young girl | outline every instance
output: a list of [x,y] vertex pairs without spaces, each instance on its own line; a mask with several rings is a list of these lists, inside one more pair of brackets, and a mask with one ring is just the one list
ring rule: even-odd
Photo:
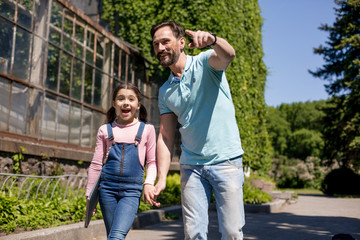
[[[89,167],[86,196],[88,196],[98,175],[101,173],[99,192],[99,201],[107,233],[108,239],[124,239],[131,227],[137,212],[139,206],[141,193],[144,185],[143,202],[147,201],[152,205],[159,205],[153,199],[154,187],[157,171],[155,154],[156,150],[156,136],[154,126],[146,123],[147,111],[141,104],[141,94],[137,87],[129,83],[120,85],[113,91],[112,102],[112,106],[107,113],[107,124],[102,125],[98,131],[96,145],[93,159]],[[145,181],[143,184],[143,176],[145,160],[146,155],[147,172]],[[103,158],[108,159],[103,167]],[[136,114],[139,109],[139,116],[137,119]]]

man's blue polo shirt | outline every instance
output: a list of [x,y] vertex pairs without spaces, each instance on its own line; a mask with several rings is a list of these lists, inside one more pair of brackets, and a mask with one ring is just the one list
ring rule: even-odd
[[178,117],[178,121],[181,125],[180,131],[182,143],[181,147],[182,151],[180,159],[181,164],[203,165],[214,164],[236,157],[243,154],[239,133],[235,117],[235,111],[228,83],[224,71],[219,71],[215,70],[209,65],[208,60],[213,51],[212,49],[195,56],[187,56],[185,68],[183,73],[181,79],[175,78],[172,72],[168,79],[162,86],[159,91],[159,104],[160,114],[174,113]]

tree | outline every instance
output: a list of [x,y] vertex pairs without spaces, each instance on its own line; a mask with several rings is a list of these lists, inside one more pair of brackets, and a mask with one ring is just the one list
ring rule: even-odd
[[[253,170],[261,171],[266,173],[270,168],[271,160],[271,147],[265,123],[266,106],[264,99],[264,92],[266,76],[266,68],[262,60],[263,56],[261,34],[262,19],[260,15],[260,9],[257,0],[227,0],[223,1],[211,0],[187,0],[181,1],[171,0],[167,1],[153,0],[103,0],[103,13],[102,18],[110,23],[111,30],[123,39],[141,48],[142,54],[149,59],[150,63],[157,63],[149,66],[154,81],[161,82],[168,77],[168,71],[160,67],[153,53],[150,32],[151,27],[158,22],[172,19],[182,24],[185,29],[196,30],[200,29],[206,31],[213,32],[229,41],[236,50],[236,57],[226,71],[236,112],[236,116],[245,152],[244,159],[245,165],[250,165]],[[186,54],[197,54],[202,50],[185,48]]]
[[270,107],[266,118],[267,120],[267,124],[268,132],[271,137],[272,143],[274,150],[275,157],[278,157],[282,155],[291,158],[298,158],[305,160],[308,156],[317,157],[322,157],[324,144],[321,131],[323,129],[322,120],[325,114],[322,109],[328,104],[323,100],[321,101],[307,102],[303,103],[301,102],[289,104],[282,104],[277,108]]
[[281,155],[286,155],[288,144],[289,137],[291,133],[290,123],[289,123],[283,115],[279,108],[270,107],[268,110],[267,117],[267,124],[268,132],[271,138],[272,145],[274,149],[274,155],[275,157],[279,157]]
[[339,6],[336,10],[336,20],[332,26],[326,25],[322,25],[319,29],[330,33],[325,46],[320,46],[314,49],[315,54],[323,55],[325,62],[323,66],[315,71],[310,71],[313,75],[329,82],[326,86],[327,92],[332,96],[329,107],[325,108],[324,128],[323,133],[325,141],[325,153],[331,164],[335,159],[344,167],[353,167],[356,169],[360,169],[360,115],[359,111],[360,107],[360,0],[336,0],[335,3]]

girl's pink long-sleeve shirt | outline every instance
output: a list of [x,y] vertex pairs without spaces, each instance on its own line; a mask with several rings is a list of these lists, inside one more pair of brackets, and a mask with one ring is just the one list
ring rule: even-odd
[[[144,168],[145,158],[146,156],[146,163],[147,167],[146,178],[144,184],[151,184],[153,185],[156,179],[157,172],[156,153],[156,135],[154,126],[150,124],[146,124],[143,132],[141,141],[138,147],[139,159],[140,163]],[[88,179],[86,191],[86,195],[87,197],[90,193],[94,183],[101,171],[104,154],[110,150],[112,142],[108,141],[108,136],[107,127],[105,123],[98,130],[94,155],[88,170]],[[134,143],[136,135],[140,125],[139,121],[126,125],[120,125],[115,122],[112,123],[112,127],[114,139],[115,142],[126,143]]]

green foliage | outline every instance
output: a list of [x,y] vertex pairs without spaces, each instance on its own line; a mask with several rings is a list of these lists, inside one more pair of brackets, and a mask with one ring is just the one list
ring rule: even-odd
[[321,68],[310,72],[315,76],[321,78],[329,82],[326,86],[327,91],[332,97],[330,101],[331,104],[325,110],[326,116],[324,120],[324,128],[323,133],[325,141],[325,153],[330,165],[333,161],[337,161],[342,166],[348,168],[360,169],[360,116],[359,112],[360,106],[360,26],[360,0],[336,0],[335,2],[338,6],[336,13],[336,20],[332,26],[327,25],[323,25],[318,29],[328,32],[329,36],[325,46],[320,46],[314,50],[314,53],[323,56],[325,63]]
[[167,177],[165,190],[158,196],[158,201],[163,205],[161,206],[173,205],[177,205],[181,204],[181,192],[180,175],[176,173],[175,174],[169,175]]
[[301,159],[304,159],[309,156],[318,157],[322,156],[322,152],[324,145],[324,140],[322,139],[322,135],[320,132],[303,128],[293,132],[290,137],[290,139],[288,147],[288,151],[292,156],[297,157]]
[[322,158],[323,155],[324,141],[322,133],[323,125],[323,119],[325,115],[323,109],[329,104],[325,101],[316,101],[312,102],[285,104],[281,104],[278,108],[270,107],[266,118],[268,131],[271,138],[275,157],[286,156],[289,158],[299,158],[304,160],[309,156]]
[[[0,193],[0,230],[7,233],[11,233],[17,229],[29,230],[33,230],[41,228],[55,227],[60,225],[79,222],[84,220],[85,215],[86,201],[83,196],[65,200],[61,198],[30,200],[32,201],[19,200],[14,197],[7,197],[2,193]],[[95,214],[94,219],[101,219],[102,217],[99,206],[98,205],[96,216]]]
[[323,165],[320,159],[315,157],[308,157],[304,160],[296,159],[292,158],[288,158],[284,156],[279,157],[281,158],[275,158],[272,165],[271,176],[275,179],[276,185],[280,188],[307,188],[316,189],[320,190],[322,182],[324,178],[326,173],[326,169]]
[[250,184],[250,181],[246,181],[248,180],[246,178],[243,188],[243,200],[245,204],[258,204],[267,203],[272,201],[272,196],[267,193],[264,192],[257,188],[256,188]]
[[53,164],[51,167],[51,176],[58,176],[63,175],[64,171],[64,170],[59,163],[55,160],[54,159]]
[[323,182],[321,190],[326,194],[331,195],[360,195],[360,185],[358,184],[360,181],[360,175],[355,173],[353,170],[346,168],[340,168],[332,171],[327,175],[326,176]]
[[[236,117],[245,152],[244,158],[244,164],[257,171],[265,173],[270,169],[272,149],[267,132],[265,120],[266,107],[264,100],[264,89],[266,77],[266,68],[262,60],[263,55],[261,35],[262,20],[257,0],[244,1],[240,0],[228,0],[224,1],[206,0],[181,1],[137,0],[104,0],[102,18],[110,23],[111,31],[123,39],[141,48],[141,52],[151,63],[149,67],[151,78],[154,82],[160,83],[166,80],[169,73],[168,69],[160,67],[153,53],[150,32],[151,27],[161,21],[172,19],[182,24],[185,29],[206,31],[213,32],[229,41],[235,49],[237,55],[226,71],[231,90],[236,113]],[[197,54],[202,50],[185,48],[186,54]]]
[[[57,193],[52,199],[47,198],[31,199],[28,201],[16,198],[14,194],[10,195],[0,191],[0,232],[10,233],[19,230],[35,230],[41,228],[46,228],[83,221],[85,217],[86,201],[84,195],[80,193],[80,197],[70,194],[69,198],[65,199]],[[179,205],[181,202],[181,187],[179,174],[174,174],[167,177],[167,187],[158,198],[163,207],[173,205]],[[244,189],[244,203],[257,204],[271,202],[271,196],[251,186],[249,182],[245,180]],[[148,204],[144,204],[141,200],[138,213],[155,208]],[[92,219],[102,219],[101,209],[98,203],[96,215]],[[170,215],[165,218],[170,219],[179,217]]]
[[24,155],[22,154],[28,150],[25,147],[21,146],[20,146],[21,152],[16,153],[12,155],[13,165],[13,172],[16,174],[20,174],[21,172],[21,161],[25,160],[24,159]]

